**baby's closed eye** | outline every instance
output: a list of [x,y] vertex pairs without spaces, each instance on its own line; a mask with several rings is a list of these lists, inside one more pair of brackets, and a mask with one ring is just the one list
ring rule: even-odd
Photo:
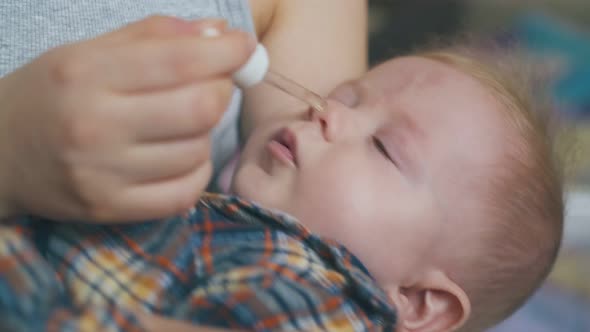
[[372,136],[372,140],[373,144],[378,151],[382,154],[382,156],[395,165],[397,165],[395,161],[389,153],[387,148],[383,142],[380,138],[376,136]]

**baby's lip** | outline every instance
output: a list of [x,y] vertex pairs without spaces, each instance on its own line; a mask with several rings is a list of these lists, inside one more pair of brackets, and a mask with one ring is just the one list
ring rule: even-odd
[[296,167],[298,163],[297,142],[297,138],[295,134],[290,128],[284,127],[275,134],[269,142],[267,147],[272,155],[289,166]]

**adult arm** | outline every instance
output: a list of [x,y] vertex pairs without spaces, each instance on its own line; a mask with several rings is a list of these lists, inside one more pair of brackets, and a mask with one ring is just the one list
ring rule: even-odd
[[[341,82],[355,78],[363,74],[367,68],[367,0],[299,0],[295,1],[275,0],[250,0],[259,39],[267,47],[270,57],[272,70],[283,74],[308,87],[321,95],[325,95]],[[250,131],[257,123],[278,112],[283,112],[287,109],[301,109],[302,105],[290,97],[265,84],[261,84],[245,91],[244,108],[241,121],[242,137],[246,137]]]

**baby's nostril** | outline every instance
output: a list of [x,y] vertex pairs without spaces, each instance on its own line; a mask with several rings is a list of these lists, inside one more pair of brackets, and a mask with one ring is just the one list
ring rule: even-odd
[[326,120],[324,118],[320,118],[320,124],[322,128],[322,132],[323,131],[325,132],[327,129],[327,125],[328,125]]
[[318,111],[318,109],[310,106],[307,111],[308,117],[310,121],[314,121],[316,119],[321,118],[321,112],[324,112],[322,111]]

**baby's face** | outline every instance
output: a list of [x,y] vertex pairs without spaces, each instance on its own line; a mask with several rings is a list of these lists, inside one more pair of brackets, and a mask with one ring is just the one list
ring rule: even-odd
[[426,262],[439,257],[440,251],[467,222],[474,223],[467,216],[456,213],[469,203],[470,193],[462,184],[472,169],[492,164],[501,149],[504,123],[495,100],[479,82],[467,75],[444,64],[418,57],[397,58],[378,66],[359,80],[341,85],[330,94],[326,111],[315,115],[307,111],[294,117],[274,120],[254,131],[246,146],[234,178],[233,189],[236,194],[292,214],[313,231],[335,239],[347,246],[365,263],[378,280],[404,279],[404,272],[416,271]]

